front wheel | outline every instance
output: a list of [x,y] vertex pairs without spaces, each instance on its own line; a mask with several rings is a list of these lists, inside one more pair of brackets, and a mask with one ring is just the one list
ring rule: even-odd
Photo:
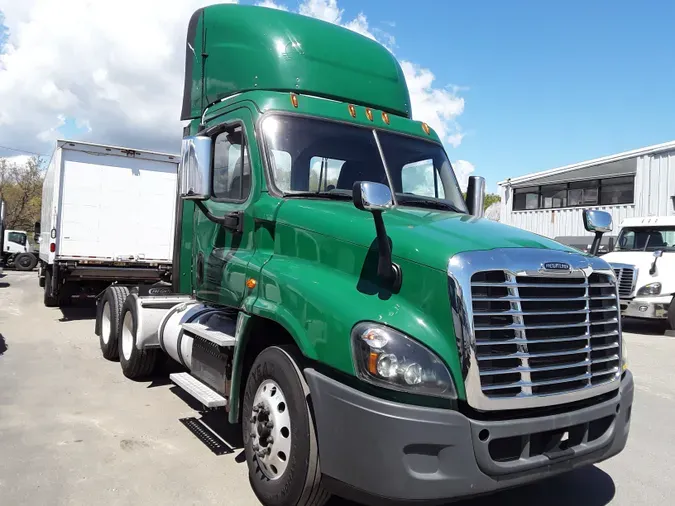
[[37,263],[37,258],[33,254],[29,253],[19,253],[14,259],[14,266],[17,271],[30,271],[34,269]]
[[322,486],[316,433],[312,413],[307,401],[309,389],[294,357],[294,349],[285,347],[271,347],[266,349],[256,358],[248,377],[243,401],[242,426],[246,459],[249,471],[249,479],[254,492],[264,506],[322,506],[329,498],[329,494]]
[[667,315],[668,327],[671,330],[675,331],[675,296],[674,296],[670,304]]

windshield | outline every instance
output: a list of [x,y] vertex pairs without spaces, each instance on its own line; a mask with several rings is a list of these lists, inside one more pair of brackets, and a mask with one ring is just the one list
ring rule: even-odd
[[26,234],[18,232],[9,232],[7,237],[8,241],[16,243],[22,246],[26,245],[26,238],[27,238]]
[[623,228],[618,238],[615,251],[654,251],[658,250],[669,251],[675,251],[675,226],[669,227],[645,227]]
[[456,179],[443,148],[436,143],[399,134],[378,130],[377,134],[386,163],[387,173],[372,129],[323,120],[296,116],[270,116],[263,121],[263,130],[270,160],[272,177],[276,187],[286,195],[311,196],[330,198],[351,198],[354,181],[369,181],[385,184],[391,188],[398,205],[446,209],[464,213],[468,212]]

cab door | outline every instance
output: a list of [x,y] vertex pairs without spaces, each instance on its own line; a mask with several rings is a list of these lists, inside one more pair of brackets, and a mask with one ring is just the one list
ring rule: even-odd
[[[198,299],[220,305],[239,307],[245,293],[246,269],[250,258],[253,253],[253,220],[250,211],[254,193],[259,184],[252,169],[248,136],[254,133],[247,130],[246,124],[251,125],[252,121],[244,121],[250,114],[247,109],[239,109],[224,116],[218,116],[218,125],[207,130],[212,139],[212,197],[203,203],[205,209],[195,208],[193,254],[193,288]],[[214,219],[225,219],[226,223],[217,223]],[[211,214],[210,219],[205,211]]]

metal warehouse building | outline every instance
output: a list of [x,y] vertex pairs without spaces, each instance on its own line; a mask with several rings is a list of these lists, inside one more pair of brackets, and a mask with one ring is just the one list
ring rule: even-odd
[[586,247],[593,237],[583,228],[582,209],[601,209],[609,212],[613,215],[614,231],[613,236],[608,235],[606,241],[612,241],[622,220],[629,217],[650,216],[675,216],[675,141],[660,144],[506,180],[498,183],[502,203],[500,218],[501,222],[521,228],[579,247]]

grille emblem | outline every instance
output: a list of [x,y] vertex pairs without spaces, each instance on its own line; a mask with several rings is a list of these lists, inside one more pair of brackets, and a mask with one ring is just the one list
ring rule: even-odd
[[544,270],[555,271],[571,271],[571,267],[568,263],[560,262],[548,262],[543,264],[543,266]]

